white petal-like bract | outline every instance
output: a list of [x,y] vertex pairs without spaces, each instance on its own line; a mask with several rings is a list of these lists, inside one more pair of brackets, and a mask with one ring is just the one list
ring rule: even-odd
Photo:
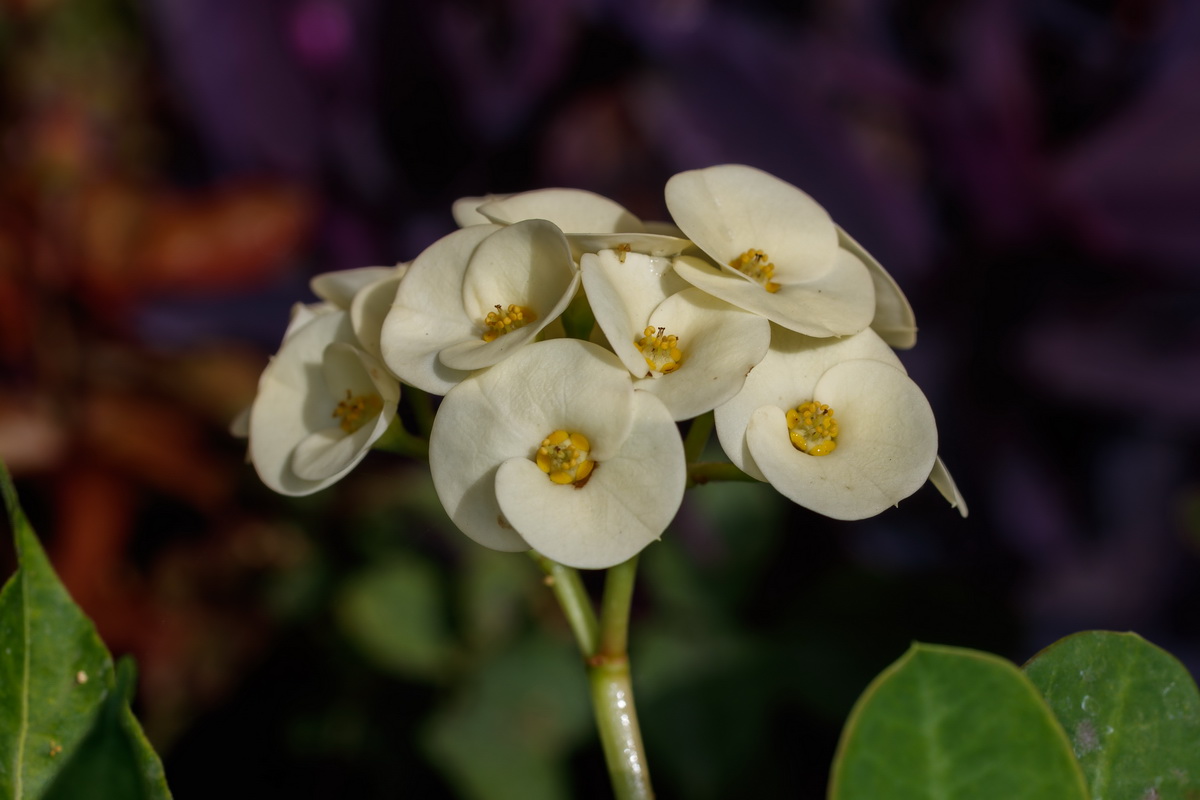
[[[439,409],[430,440],[430,462],[435,488],[452,521],[469,537],[496,550],[521,550],[533,547],[560,563],[583,568],[605,568],[630,558],[663,533],[681,503],[686,473],[681,440],[668,412],[656,398],[634,391],[631,377],[613,354],[593,344],[569,338],[531,343],[492,368],[475,373],[448,392]],[[535,461],[540,444],[557,430],[586,436],[594,469],[577,483],[555,484]]]

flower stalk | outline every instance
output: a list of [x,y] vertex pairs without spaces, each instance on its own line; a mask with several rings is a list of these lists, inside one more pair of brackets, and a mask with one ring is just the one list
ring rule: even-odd
[[597,619],[590,600],[577,570],[558,563],[532,550],[528,553],[546,574],[546,584],[553,592],[561,607],[575,637],[584,659],[590,659],[599,649],[599,631]]
[[619,800],[641,800],[654,797],[634,701],[627,648],[629,623],[638,557],[608,569],[601,604],[599,649],[588,661],[588,675],[595,715],[615,797]]
[[601,604],[599,621],[577,570],[559,564],[532,550],[531,557],[547,575],[547,582],[563,610],[585,660],[596,722],[616,800],[648,800],[654,796],[634,702],[629,661],[627,651],[629,622],[638,556],[608,569]]

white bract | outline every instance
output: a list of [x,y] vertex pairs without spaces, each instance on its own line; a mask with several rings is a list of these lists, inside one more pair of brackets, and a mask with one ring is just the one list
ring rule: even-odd
[[[659,223],[645,223],[615,201],[591,192],[575,189],[550,188],[488,198],[465,198],[456,203],[455,218],[465,220],[479,217],[503,226],[530,219],[545,219],[554,223],[566,234],[576,260],[584,254],[609,249],[666,257],[678,255],[692,243],[680,236],[676,226]],[[475,200],[483,201],[473,205],[468,205]]]
[[929,479],[942,496],[948,501],[952,508],[957,509],[962,517],[966,518],[970,512],[965,499],[962,495],[940,456],[936,460]]
[[684,279],[711,294],[796,332],[818,337],[851,335],[869,326],[875,313],[875,292],[872,276],[863,261],[839,245],[837,228],[823,208],[800,189],[756,169],[739,165],[723,165],[676,174],[666,185],[666,205],[682,232],[716,263],[692,256],[677,257],[674,268]]
[[414,260],[400,283],[382,327],[381,348],[386,366],[403,381],[433,394],[445,394],[472,371],[494,365],[528,343],[561,314],[577,291],[580,278],[562,230],[546,220],[529,220],[507,226],[481,225],[460,229],[435,242]]
[[445,396],[436,417],[430,441],[430,467],[437,495],[453,521],[467,536],[492,549],[511,551],[533,549],[562,564],[582,568],[606,568],[629,559],[661,535],[678,510],[684,489],[686,472],[682,443],[670,413],[655,396],[634,390],[629,373],[613,354],[594,344],[569,338],[532,343],[494,366],[462,381]]
[[348,307],[352,326],[361,347],[377,359],[382,361],[381,339],[382,327],[387,315],[390,311],[401,280],[406,273],[409,265],[405,263],[389,269],[374,280],[360,287],[354,295]]
[[[329,272],[314,276],[310,282],[310,288],[320,299],[313,303],[293,303],[283,338],[284,343],[295,332],[319,316],[340,311],[349,311],[352,327],[357,338],[354,342],[379,360],[379,329],[396,287],[408,265],[403,263],[390,267],[369,267]],[[248,437],[251,407],[247,406],[230,423],[230,434],[242,438]],[[386,298],[386,306],[381,310],[381,298]]]
[[687,284],[674,273],[668,260],[637,253],[603,250],[596,254],[585,254],[581,260],[582,280],[596,320],[617,355],[635,378],[635,388],[658,395],[676,420],[691,419],[725,402],[739,390],[748,372],[761,360],[770,342],[770,324],[765,318],[746,312]]
[[298,326],[293,324],[279,350],[263,372],[249,416],[249,456],[260,477],[268,487],[284,495],[307,495],[334,483],[358,464],[395,418],[401,387],[376,358],[359,347],[347,311],[323,310]]
[[405,269],[406,265],[400,264],[393,267],[375,266],[334,271],[318,274],[310,280],[310,287],[314,294],[324,302],[338,309],[348,310],[354,299],[362,289],[369,285],[388,278]]
[[732,462],[751,476],[770,482],[780,493],[802,506],[837,519],[860,519],[877,514],[915,492],[931,476],[937,453],[937,432],[932,410],[920,389],[909,379],[890,348],[871,329],[841,340],[811,338],[775,327],[770,349],[733,399],[715,410],[716,429],[722,446]]
[[868,268],[873,284],[875,295],[875,310],[870,326],[890,346],[900,349],[908,349],[915,346],[917,331],[914,312],[906,297],[894,279],[872,255],[839,226],[837,230],[840,248],[856,257]]

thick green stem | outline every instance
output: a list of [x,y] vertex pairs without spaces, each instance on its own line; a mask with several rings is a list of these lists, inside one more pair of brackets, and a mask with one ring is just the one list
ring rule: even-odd
[[546,574],[547,585],[551,588],[565,615],[584,658],[589,659],[596,653],[599,645],[598,623],[589,597],[577,570],[557,563],[534,551],[530,551],[530,555]]
[[595,717],[616,800],[650,800],[654,798],[634,703],[627,650],[630,614],[638,557],[609,569],[606,576],[599,621],[577,570],[561,565],[533,551],[529,554],[547,575],[547,584],[553,591],[573,631],[586,664]]
[[610,658],[624,658],[627,650],[629,622],[639,556],[635,556],[629,560],[610,568],[606,574],[604,590],[601,603],[599,655]]
[[601,605],[599,650],[588,661],[588,674],[596,720],[616,800],[643,800],[654,797],[634,703],[627,650],[629,621],[638,559],[635,555],[631,560],[608,569]]
[[651,785],[633,698],[628,659],[598,655],[589,662],[588,674],[596,720],[615,796],[619,800],[646,800],[655,797]]

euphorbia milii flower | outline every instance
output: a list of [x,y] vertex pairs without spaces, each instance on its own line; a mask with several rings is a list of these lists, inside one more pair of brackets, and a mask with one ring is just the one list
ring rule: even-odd
[[334,310],[316,314],[298,327],[291,328],[280,349],[263,372],[249,418],[249,456],[266,486],[284,495],[307,495],[333,484],[357,465],[394,419],[400,394],[399,383],[388,373],[380,362],[359,347],[347,311]]
[[436,491],[449,516],[466,535],[489,548],[508,551],[534,549],[559,563],[581,568],[606,568],[629,559],[661,535],[681,505],[686,473],[682,443],[671,415],[655,396],[634,390],[628,371],[613,354],[594,344],[574,339],[555,339],[530,344],[491,368],[476,373],[453,388],[440,404],[430,439],[430,467]]
[[494,365],[528,343],[560,315],[577,291],[580,279],[563,232],[546,220],[530,220],[503,227],[491,225],[470,226],[453,232],[431,245],[412,262],[397,290],[381,332],[381,348],[386,365],[405,382],[434,394],[444,394],[474,370]]
[[[659,256],[675,256],[691,245],[674,226],[657,223],[646,224],[618,203],[601,195],[578,189],[550,188],[487,198],[471,209],[477,215],[497,224],[506,225],[529,219],[546,219],[556,224],[567,236],[576,260],[586,253],[609,249]],[[456,202],[455,219],[470,219],[475,218]]]
[[769,482],[781,493],[802,506],[837,519],[860,519],[878,514],[916,491],[932,474],[937,453],[937,432],[933,413],[922,391],[907,376],[889,347],[871,329],[845,339],[816,339],[775,327],[770,349],[734,398],[714,411],[719,442],[733,463],[752,476]]
[[381,339],[383,323],[391,309],[400,281],[406,273],[409,264],[403,263],[388,269],[374,280],[360,287],[353,297],[348,308],[353,329],[361,347],[382,362]]
[[690,419],[713,409],[733,396],[740,388],[745,377],[766,352],[770,339],[770,324],[765,318],[742,310],[687,284],[675,275],[668,259],[604,249],[597,254],[585,254],[580,261],[583,282],[596,320],[613,349],[635,378],[635,388],[653,393],[663,401],[676,420]]
[[875,312],[875,292],[871,275],[861,259],[839,246],[837,228],[823,208],[800,189],[756,169],[739,165],[723,165],[676,174],[667,183],[665,197],[670,214],[683,233],[716,263],[692,256],[680,256],[675,263],[676,271],[688,282],[738,307],[757,313],[785,328],[816,337],[841,336],[857,333],[870,325]]
[[915,346],[917,331],[914,312],[906,297],[894,279],[871,254],[839,226],[837,230],[840,248],[858,258],[868,269],[873,283],[875,296],[875,310],[870,326],[890,346],[900,349],[908,349]]

